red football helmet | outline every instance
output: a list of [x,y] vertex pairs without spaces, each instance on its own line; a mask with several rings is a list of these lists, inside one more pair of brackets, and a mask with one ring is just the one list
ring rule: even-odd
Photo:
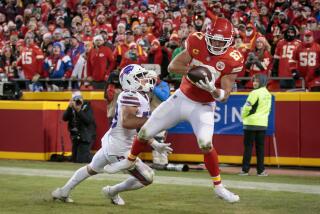
[[221,55],[226,52],[228,47],[232,44],[234,31],[233,26],[229,20],[227,19],[218,17],[218,18],[208,25],[206,30],[205,37],[206,42],[208,51],[213,54],[216,55]]

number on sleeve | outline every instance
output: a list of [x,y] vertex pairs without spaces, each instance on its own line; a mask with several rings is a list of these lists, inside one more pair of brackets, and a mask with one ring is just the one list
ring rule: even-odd
[[241,53],[239,51],[235,50],[233,50],[230,54],[231,57],[236,61],[237,61],[241,59]]

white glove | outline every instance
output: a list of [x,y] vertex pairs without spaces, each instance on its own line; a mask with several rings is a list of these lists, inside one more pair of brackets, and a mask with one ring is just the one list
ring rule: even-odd
[[153,146],[151,147],[160,153],[169,154],[171,154],[173,150],[170,146],[172,144],[170,143],[159,143],[159,142],[155,140],[154,139],[150,145]]
[[209,92],[210,93],[211,93],[216,90],[214,78],[210,81],[209,80],[206,76],[205,81],[205,82],[202,80],[198,81],[200,82],[195,83],[197,87],[198,87],[204,90]]

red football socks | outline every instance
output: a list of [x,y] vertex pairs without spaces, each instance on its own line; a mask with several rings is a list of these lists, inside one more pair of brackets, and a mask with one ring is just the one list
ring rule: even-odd
[[209,153],[205,153],[204,156],[204,162],[207,169],[212,178],[213,182],[214,185],[218,185],[221,184],[221,180],[220,173],[218,157],[216,150],[213,148]]
[[139,140],[138,137],[135,137],[133,143],[130,153],[128,156],[128,160],[133,161],[135,161],[138,155],[145,150],[146,147],[147,149],[148,144],[146,140]]

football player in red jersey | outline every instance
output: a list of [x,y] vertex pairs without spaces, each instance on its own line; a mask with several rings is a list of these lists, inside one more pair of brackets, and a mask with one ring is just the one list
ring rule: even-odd
[[210,82],[207,77],[205,81],[200,81],[196,84],[192,83],[184,75],[179,89],[167,100],[158,106],[144,125],[135,139],[130,153],[127,158],[115,164],[107,165],[104,170],[109,173],[114,173],[120,170],[130,168],[135,161],[139,153],[141,153],[147,145],[147,141],[161,131],[173,127],[179,122],[185,120],[189,122],[194,130],[200,150],[203,152],[205,165],[211,175],[214,187],[214,191],[218,197],[232,203],[240,200],[239,196],[231,192],[224,187],[221,182],[218,157],[217,153],[212,144],[212,139],[214,123],[214,117],[215,101],[225,101],[229,98],[231,90],[238,73],[242,70],[244,61],[241,53],[231,46],[233,39],[233,25],[226,19],[222,18],[218,18],[207,28],[206,33],[198,32],[189,35],[186,41],[186,49],[176,56],[170,64],[168,71],[185,75],[191,67],[200,65],[205,66],[211,71],[213,77]]
[[320,82],[320,45],[314,41],[314,35],[312,31],[308,30],[304,33],[303,37],[303,41],[302,44],[298,47],[295,54],[293,58],[297,63],[297,68],[293,70],[293,77],[296,78],[301,77],[305,78],[307,84],[306,85],[309,89],[310,91],[316,85],[320,86],[317,82]]
[[[297,33],[295,27],[292,25],[287,28],[284,34],[284,39],[281,40],[277,43],[275,52],[274,57],[274,62],[272,72],[272,76],[285,77],[289,78],[292,77],[292,70],[294,69],[295,65],[294,61],[293,60],[293,56],[298,46],[300,45],[301,41],[297,39],[296,38]],[[280,87],[283,88],[294,88],[295,84],[294,80],[280,80]]]
[[[237,202],[240,200],[239,196],[229,191],[222,185],[219,170],[218,155],[212,144],[212,140],[214,125],[214,117],[215,101],[227,101],[238,73],[242,70],[244,61],[241,53],[231,46],[234,32],[232,24],[226,19],[222,18],[217,18],[208,27],[205,33],[197,32],[190,34],[186,41],[186,49],[176,56],[170,64],[168,71],[185,75],[192,66],[206,66],[212,73],[212,80],[201,81],[196,84],[192,83],[184,76],[179,89],[167,100],[158,106],[144,125],[135,139],[130,153],[127,158],[120,162],[105,166],[106,172],[113,173],[130,167],[135,161],[139,153],[142,152],[147,145],[148,140],[161,131],[172,127],[181,121],[185,120],[190,123],[196,136],[199,147],[204,155],[204,162],[212,178],[215,193],[219,197],[231,203]],[[161,150],[161,147],[156,150]]]

